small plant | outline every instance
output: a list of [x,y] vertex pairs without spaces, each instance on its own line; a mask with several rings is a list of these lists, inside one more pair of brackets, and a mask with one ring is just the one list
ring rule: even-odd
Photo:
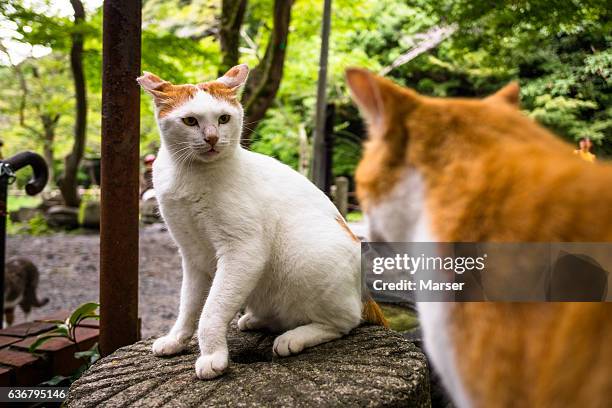
[[6,227],[8,235],[25,234],[35,236],[39,236],[48,234],[52,232],[51,228],[47,224],[46,220],[42,214],[38,214],[34,216],[34,217],[27,221],[21,222],[14,222],[7,218],[7,227]]
[[97,310],[100,304],[93,302],[88,302],[77,307],[65,321],[59,320],[50,320],[46,322],[56,323],[56,328],[49,332],[44,333],[38,336],[36,340],[29,346],[29,352],[34,353],[45,343],[54,338],[64,338],[74,343],[78,351],[74,353],[74,357],[78,359],[84,360],[84,364],[79,367],[71,376],[56,376],[43,384],[55,386],[65,382],[72,383],[77,379],[92,365],[100,358],[100,354],[97,342],[93,347],[88,350],[80,350],[76,337],[76,330],[79,324],[84,320],[90,318],[99,320]]
[[50,229],[46,221],[46,220],[42,214],[38,214],[34,217],[28,221],[28,227],[30,235],[34,235],[35,236],[47,234],[50,232]]

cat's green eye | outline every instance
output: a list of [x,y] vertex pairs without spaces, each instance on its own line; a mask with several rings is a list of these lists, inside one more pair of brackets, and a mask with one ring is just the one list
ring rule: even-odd
[[192,117],[184,117],[186,118],[182,118],[182,121],[185,125],[190,126],[194,126],[198,125],[198,122],[196,118]]
[[224,114],[220,116],[218,120],[219,124],[224,124],[228,123],[231,117],[231,116],[227,114]]

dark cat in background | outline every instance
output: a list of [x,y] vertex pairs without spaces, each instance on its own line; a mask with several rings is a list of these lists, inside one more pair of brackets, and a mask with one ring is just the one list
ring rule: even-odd
[[39,272],[36,266],[32,262],[25,258],[17,257],[13,257],[6,262],[5,269],[5,280],[4,307],[5,319],[8,325],[12,324],[14,320],[14,309],[18,304],[26,316],[27,316],[33,307],[41,307],[47,304],[50,299],[46,298],[38,300],[36,292],[39,278]]

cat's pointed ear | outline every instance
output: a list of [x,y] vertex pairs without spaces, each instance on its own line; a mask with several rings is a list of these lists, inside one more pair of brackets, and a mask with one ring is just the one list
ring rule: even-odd
[[509,104],[518,108],[520,103],[520,88],[518,82],[514,81],[508,84],[496,92],[485,99],[491,101],[498,101],[503,102]]
[[246,81],[248,76],[249,70],[248,66],[245,64],[241,64],[233,67],[229,70],[221,77],[217,79],[217,82],[220,82],[233,89],[236,89],[243,85]]
[[352,98],[371,125],[376,127],[380,127],[384,119],[384,114],[385,108],[380,85],[377,77],[373,74],[366,70],[358,68],[350,68],[346,70],[346,77],[347,83],[350,89]]
[[160,78],[156,75],[146,71],[144,71],[142,76],[138,77],[137,81],[143,89],[145,91],[154,97],[154,100],[158,100],[172,85],[171,83]]
[[360,68],[349,68],[346,72],[347,83],[351,91],[351,96],[368,122],[371,127],[377,130],[383,130],[387,121],[392,120],[399,114],[405,114],[409,112],[411,108],[415,106],[417,102],[417,94],[410,90],[402,88],[391,81]]

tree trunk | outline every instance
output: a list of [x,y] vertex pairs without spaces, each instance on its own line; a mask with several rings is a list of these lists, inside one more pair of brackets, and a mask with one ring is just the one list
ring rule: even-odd
[[85,19],[85,11],[81,0],[70,0],[71,4],[74,10],[75,24],[75,29],[72,35],[72,45],[70,55],[71,69],[74,81],[76,101],[76,119],[74,131],[74,141],[71,153],[65,159],[64,175],[60,184],[60,189],[66,205],[73,207],[78,207],[80,203],[80,198],[78,192],[78,185],[77,176],[79,165],[84,154],[86,135],[87,101],[86,100],[86,89],[82,58],[83,50],[83,35],[79,28]]
[[43,114],[40,116],[43,126],[43,154],[48,166],[49,180],[48,186],[51,186],[55,184],[55,176],[53,162],[54,164],[54,158],[53,147],[55,136],[55,130],[60,117],[59,113],[54,116],[47,114]]
[[247,5],[247,0],[222,0],[221,22],[219,32],[219,37],[222,56],[222,61],[218,71],[220,77],[231,68],[239,63],[240,29],[242,25]]
[[292,4],[294,0],[275,0],[274,4],[273,27],[264,57],[260,63],[252,71],[246,84],[242,100],[245,112],[245,127],[242,139],[242,145],[248,148],[251,143],[251,136],[258,122],[263,119],[267,110],[271,105],[277,93],[282,78],[288,38]]

